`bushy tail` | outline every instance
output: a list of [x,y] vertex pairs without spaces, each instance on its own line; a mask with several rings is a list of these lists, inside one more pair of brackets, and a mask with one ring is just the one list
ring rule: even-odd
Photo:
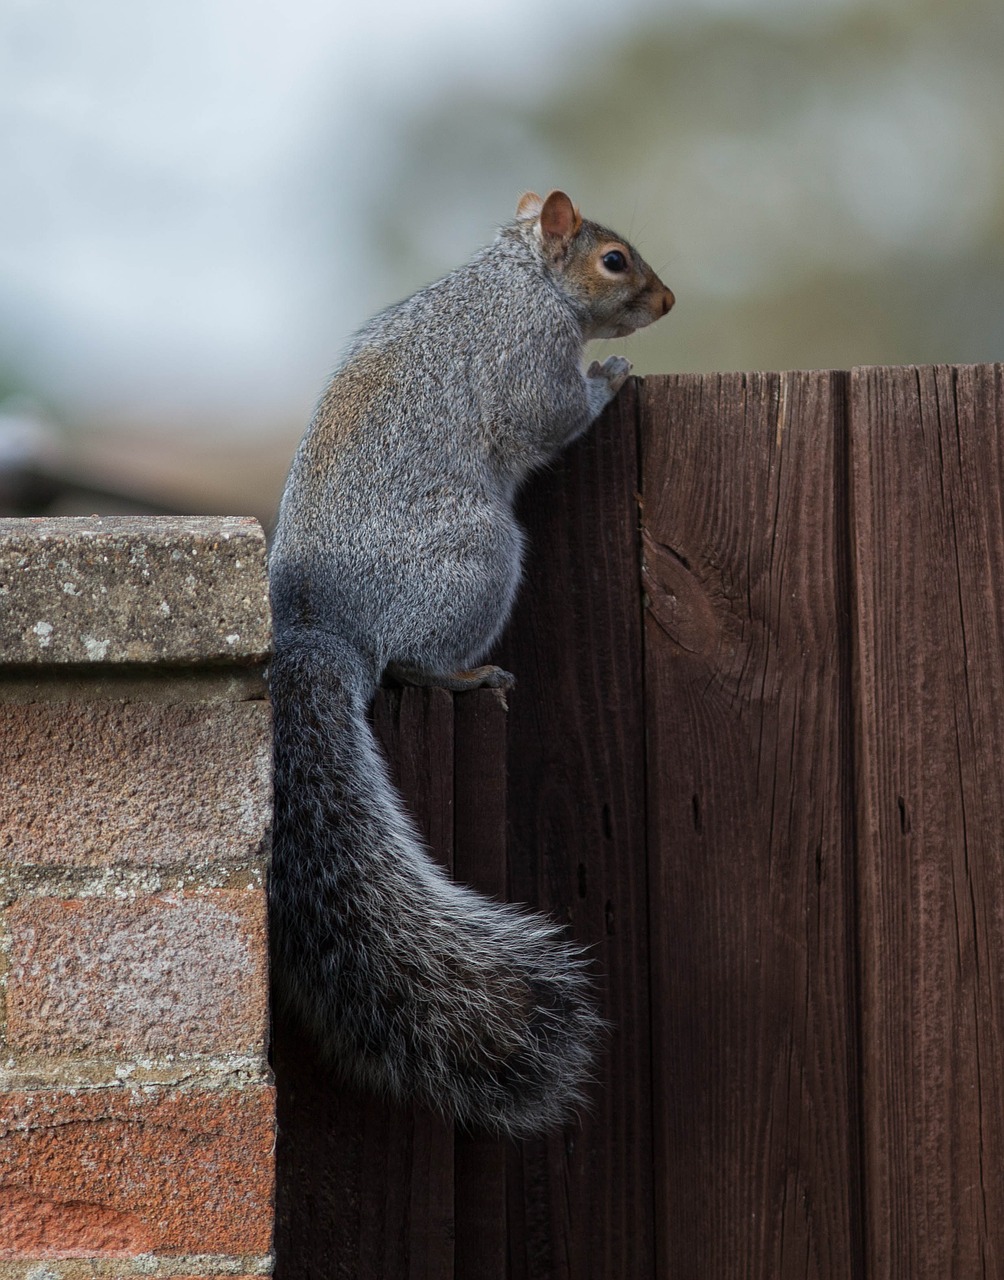
[[538,1132],[565,1120],[579,1100],[601,1024],[594,1009],[581,953],[543,918],[488,899],[450,880],[426,852],[391,783],[365,717],[369,689],[357,655],[334,637],[313,632],[280,642],[271,669],[275,741],[275,826],[272,886],[272,929],[277,993],[317,1034],[327,1052],[351,1078],[403,1098],[415,1098],[463,1122],[519,1137]]

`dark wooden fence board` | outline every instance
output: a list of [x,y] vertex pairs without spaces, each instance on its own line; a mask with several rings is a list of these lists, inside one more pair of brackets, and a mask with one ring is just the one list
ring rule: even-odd
[[[393,1108],[386,1133],[388,1160],[382,1158],[383,1142],[371,1144],[378,1160],[370,1194],[376,1197],[381,1186],[389,1199],[395,1182],[408,1189],[381,1226],[388,1251],[379,1275],[405,1274],[412,1280],[453,1280],[454,1270],[453,1128],[440,1117],[420,1108]],[[453,867],[454,768],[453,699],[445,690],[406,688],[381,692],[373,706],[373,727],[392,765],[393,776],[432,853],[451,871]]]
[[[454,701],[454,871],[459,880],[496,899],[505,898],[507,871],[506,836],[506,705],[499,691],[479,690],[457,696]],[[506,1171],[507,1143],[481,1135],[457,1133],[455,1151],[455,1280],[506,1280],[508,1235]]]
[[653,1274],[653,1239],[647,893],[637,534],[637,391],[631,383],[594,431],[571,447],[554,469],[533,479],[521,508],[529,536],[527,574],[501,659],[517,676],[509,713],[509,824],[510,898],[535,904],[571,925],[573,936],[592,948],[611,1029],[587,1114],[563,1133],[513,1149],[510,1168],[511,1275],[513,1280],[648,1276]]
[[652,901],[655,1128],[660,1275],[701,1278],[859,1277],[862,1273],[862,1230],[857,1188],[859,1111],[854,1009],[853,829],[848,686],[844,381],[838,374],[651,377],[643,390],[643,540],[646,611],[646,705]]
[[869,1194],[869,1276],[879,1280],[943,1280],[1004,1275],[1004,628],[1004,440],[1002,367],[863,369],[853,375],[851,424],[858,670],[858,800],[861,836],[867,1175]]
[[[423,1110],[397,1107],[338,1083],[318,1057],[312,1044],[281,1020],[274,1030],[274,1061],[278,1100],[276,1248],[278,1280],[391,1280],[451,1280],[454,1273],[453,1130],[438,1117]],[[381,690],[373,707],[374,728],[392,764],[392,772],[433,852],[449,866],[453,855],[453,712],[451,696],[442,690]]]
[[[965,1280],[1004,1274],[1004,372],[988,367],[668,377],[630,385],[595,431],[529,487],[522,507],[530,541],[526,583],[499,659],[518,675],[508,715],[493,692],[383,691],[373,712],[399,784],[434,850],[467,883],[550,911],[592,949],[611,1033],[584,1118],[546,1141],[505,1145],[336,1086],[305,1040],[279,1021],[274,1032],[279,1118],[276,1248],[279,1280],[331,1277],[455,1280]],[[641,565],[636,487],[644,502]]]

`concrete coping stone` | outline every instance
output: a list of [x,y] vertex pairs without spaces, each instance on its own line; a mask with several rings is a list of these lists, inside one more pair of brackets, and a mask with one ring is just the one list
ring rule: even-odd
[[265,536],[259,523],[251,517],[126,517],[0,518],[0,665],[35,668],[50,666],[221,664],[246,665],[265,661],[271,644]]

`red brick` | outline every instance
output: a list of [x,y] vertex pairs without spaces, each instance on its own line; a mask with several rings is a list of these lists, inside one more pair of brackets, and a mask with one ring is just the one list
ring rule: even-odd
[[178,704],[68,701],[56,703],[0,704],[0,860],[58,866],[106,865],[121,862],[149,865],[199,864],[213,859],[245,857],[259,851],[270,817],[270,734],[268,705],[263,701]]
[[264,892],[253,890],[216,890],[205,894],[142,896],[134,899],[26,900],[6,913],[11,948],[8,982],[8,1044],[10,1052],[56,1055],[69,1053],[254,1052],[264,1048],[266,996],[266,957]]
[[264,1086],[239,1092],[92,1090],[75,1093],[53,1091],[0,1095],[0,1258],[61,1258],[132,1255],[141,1252],[176,1253],[265,1254],[271,1239],[272,1154],[274,1133],[272,1090]]

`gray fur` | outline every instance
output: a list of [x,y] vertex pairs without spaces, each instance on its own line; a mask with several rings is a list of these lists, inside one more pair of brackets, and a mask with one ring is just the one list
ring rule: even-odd
[[631,366],[619,356],[581,372],[583,341],[595,331],[628,331],[668,311],[673,297],[632,249],[630,278],[611,281],[596,266],[596,245],[618,238],[589,222],[568,227],[567,198],[557,193],[508,226],[468,264],[376,317],[353,340],[295,457],[284,495],[270,565],[275,631],[271,684],[274,711],[276,804],[272,898],[275,985],[279,996],[313,1029],[335,1064],[359,1082],[439,1108],[464,1123],[522,1136],[559,1124],[580,1101],[599,1027],[581,952],[544,919],[457,885],[429,858],[390,781],[366,720],[367,704],[388,665],[411,681],[448,684],[499,683],[497,668],[463,676],[493,645],[509,616],[520,578],[523,541],[511,504],[523,479],[588,427],[623,382]]

